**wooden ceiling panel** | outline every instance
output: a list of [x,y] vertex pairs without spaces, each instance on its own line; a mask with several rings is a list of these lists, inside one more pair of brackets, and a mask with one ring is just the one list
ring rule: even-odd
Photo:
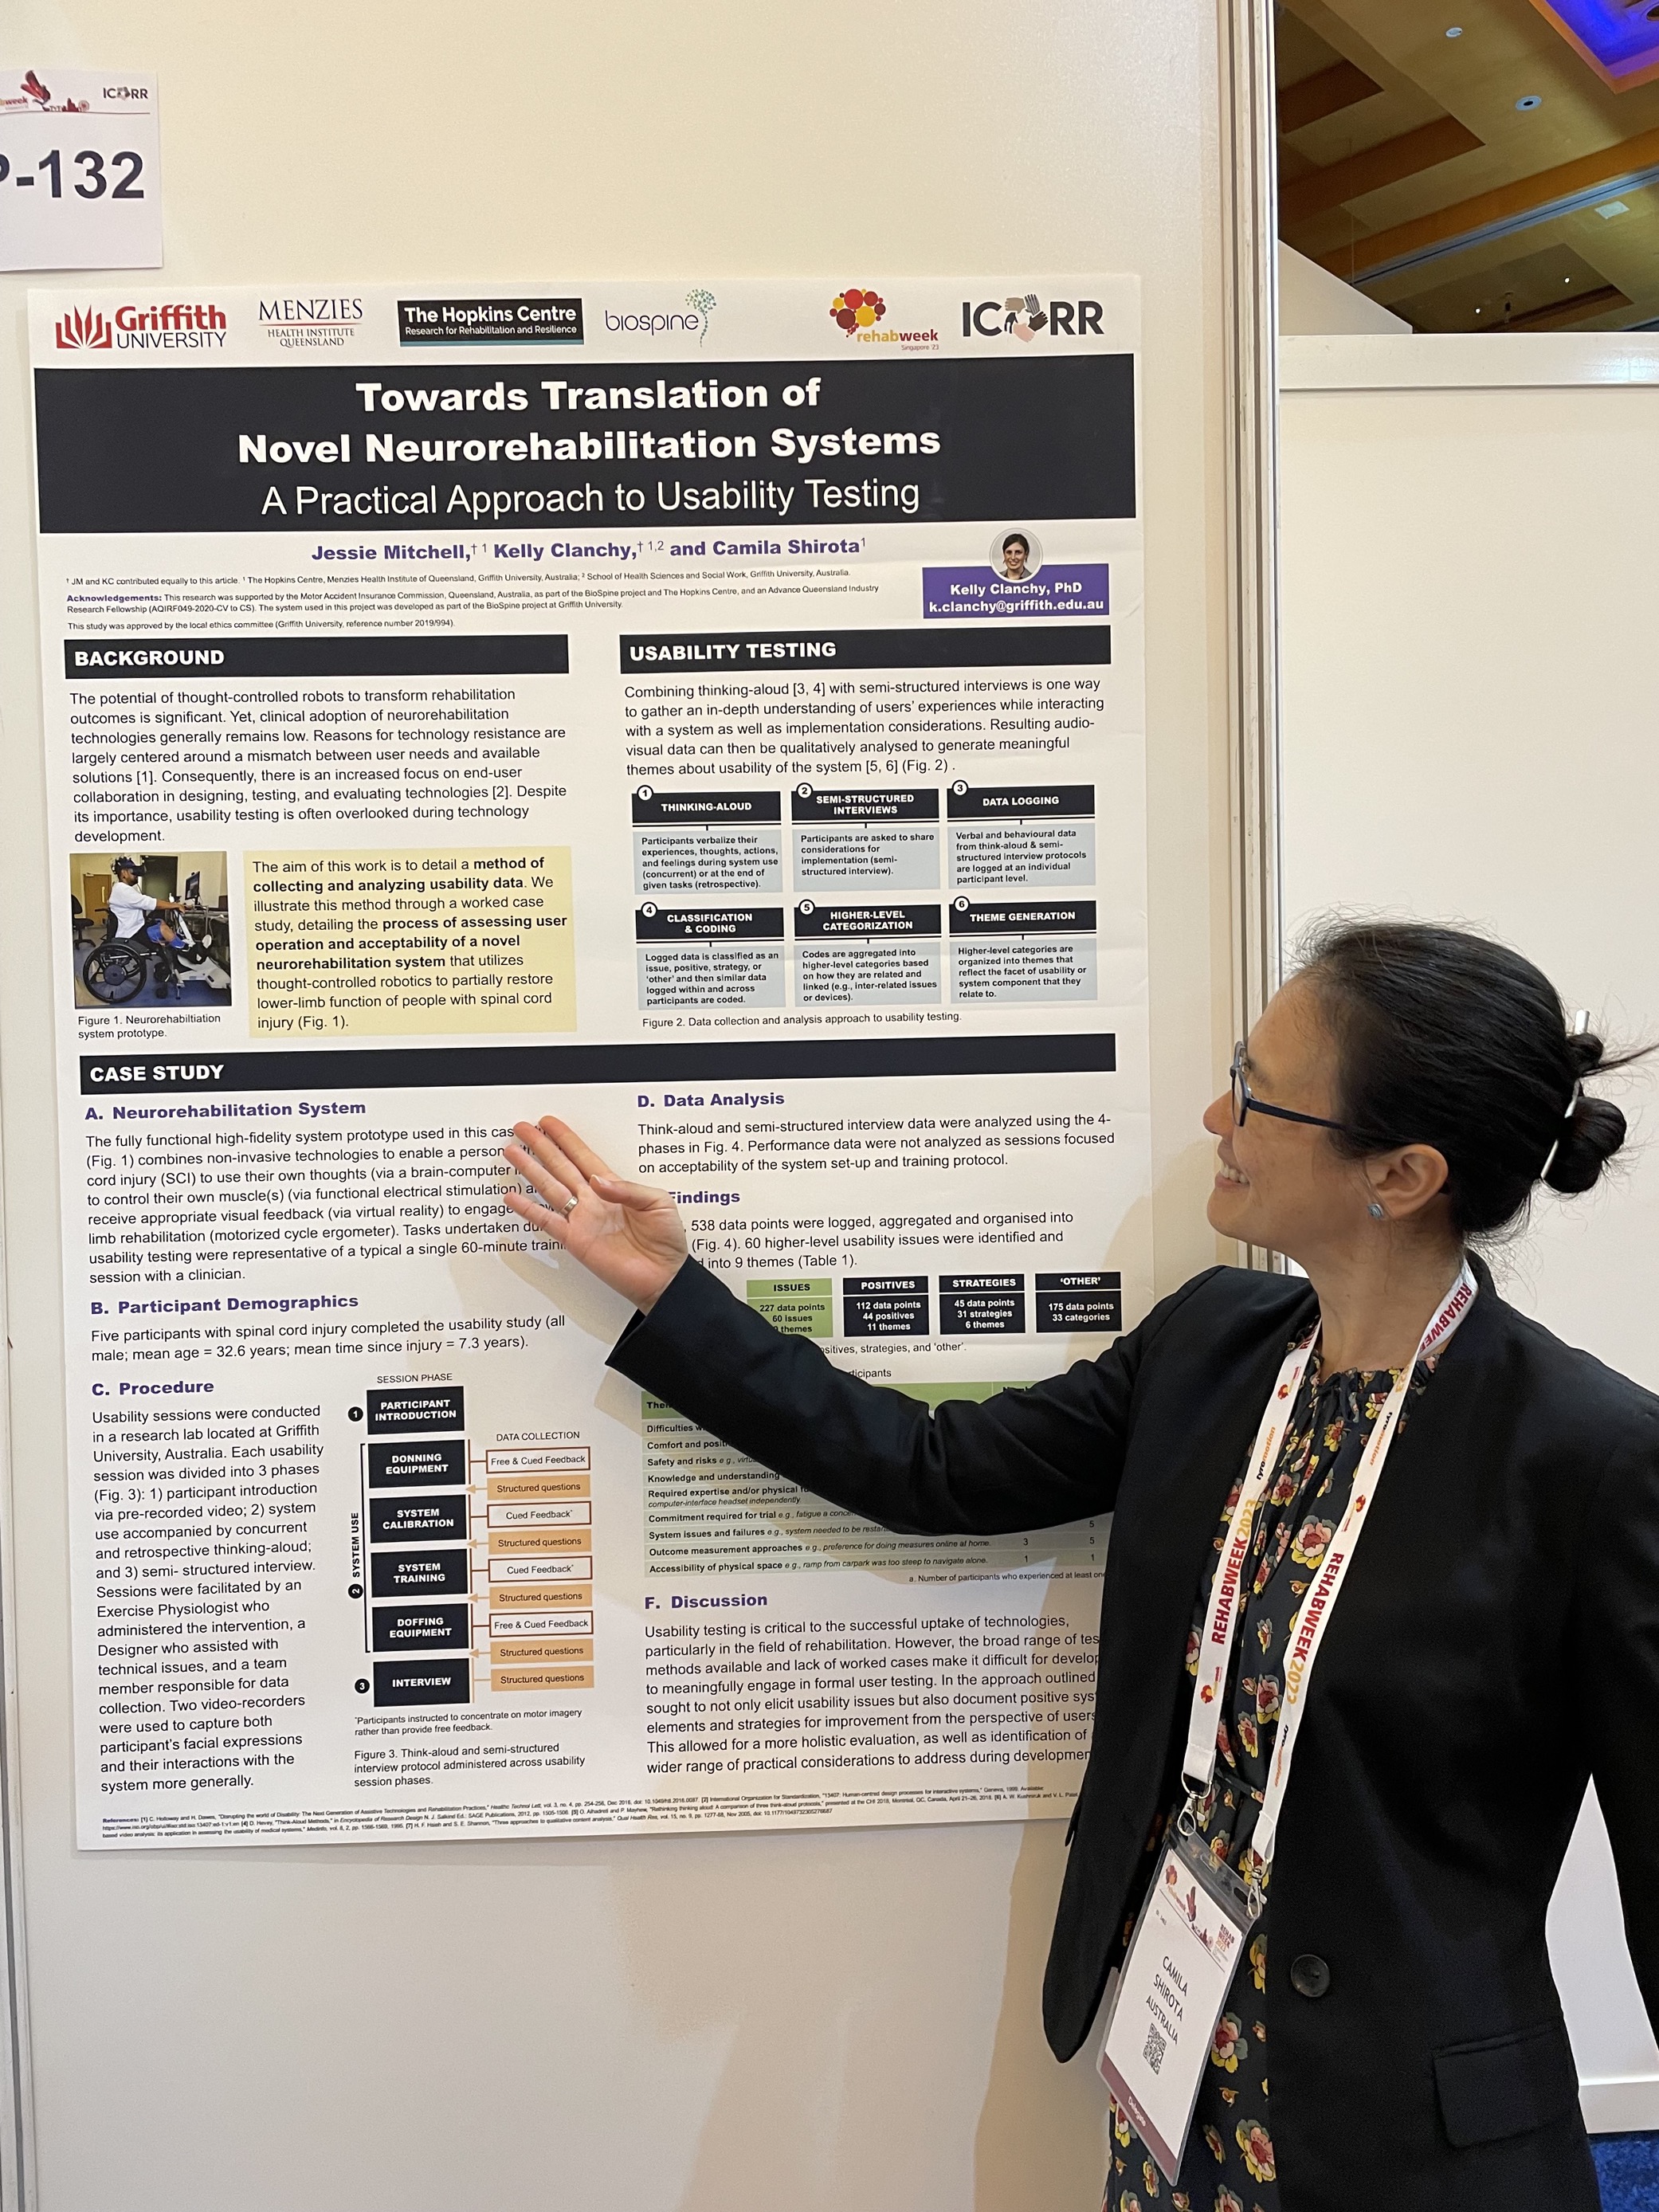
[[[1630,195],[1647,191],[1643,156],[1650,137],[1659,149],[1659,82],[1614,93],[1528,0],[1288,0],[1276,11],[1283,54],[1279,81],[1296,137],[1282,146],[1280,230],[1291,244],[1395,307],[1557,245],[1607,246],[1605,282],[1601,326],[1638,324],[1651,316],[1659,290],[1659,221]],[[1596,222],[1589,201],[1620,179],[1632,212],[1617,244],[1582,228]],[[1380,91],[1314,115],[1323,97],[1316,80],[1343,62]],[[1365,271],[1405,259],[1398,273],[1365,281]],[[1554,303],[1540,300],[1525,312],[1555,316]],[[1331,94],[1354,77],[1332,76]]]
[[1487,270],[1454,276],[1395,304],[1395,312],[1403,314],[1419,331],[1434,332],[1566,327],[1632,303],[1619,286],[1565,241],[1511,257]]
[[1292,228],[1312,216],[1347,204],[1479,149],[1482,142],[1455,118],[1446,116],[1322,168],[1295,182],[1281,184],[1279,199],[1281,227]]
[[1281,136],[1288,136],[1309,125],[1378,94],[1382,89],[1366,72],[1345,59],[1340,59],[1310,76],[1283,87],[1277,94],[1277,127]]

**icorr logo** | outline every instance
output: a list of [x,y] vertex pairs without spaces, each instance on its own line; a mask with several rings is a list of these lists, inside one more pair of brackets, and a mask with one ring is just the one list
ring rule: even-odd
[[962,302],[962,336],[993,338],[1010,336],[1027,344],[1046,331],[1050,337],[1101,336],[1103,310],[1100,302],[1091,300],[1042,301],[1035,293],[1027,292],[1000,300]]
[[75,310],[58,319],[55,326],[56,346],[58,349],[111,349],[112,345],[112,328],[101,313]]
[[868,288],[849,287],[834,297],[830,308],[830,318],[849,336],[855,336],[860,331],[873,329],[886,315],[885,303],[878,294]]

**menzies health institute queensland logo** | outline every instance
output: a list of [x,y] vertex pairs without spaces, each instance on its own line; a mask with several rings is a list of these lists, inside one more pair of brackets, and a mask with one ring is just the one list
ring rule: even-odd
[[311,295],[259,300],[258,309],[258,326],[282,349],[339,349],[359,333],[364,319],[364,302],[361,295]]
[[63,350],[99,349],[170,350],[222,349],[226,342],[227,319],[223,310],[212,303],[188,302],[143,307],[124,303],[108,313],[90,308],[71,310],[58,319],[55,326],[56,347]]

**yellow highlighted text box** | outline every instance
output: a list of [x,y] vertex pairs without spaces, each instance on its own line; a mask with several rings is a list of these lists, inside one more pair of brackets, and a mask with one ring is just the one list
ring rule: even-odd
[[576,1024],[574,926],[569,849],[520,843],[479,848],[423,851],[313,851],[251,854],[245,858],[250,1023],[254,1035],[297,1037],[573,1030]]

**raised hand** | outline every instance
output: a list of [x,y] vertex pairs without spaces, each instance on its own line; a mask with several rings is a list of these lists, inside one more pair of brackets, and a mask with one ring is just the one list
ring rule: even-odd
[[676,1203],[668,1194],[623,1180],[564,1121],[548,1115],[538,1123],[515,1123],[514,1142],[503,1146],[503,1156],[536,1194],[509,1189],[506,1204],[539,1231],[550,1237],[598,1277],[643,1311],[649,1310],[688,1255],[687,1240]]

